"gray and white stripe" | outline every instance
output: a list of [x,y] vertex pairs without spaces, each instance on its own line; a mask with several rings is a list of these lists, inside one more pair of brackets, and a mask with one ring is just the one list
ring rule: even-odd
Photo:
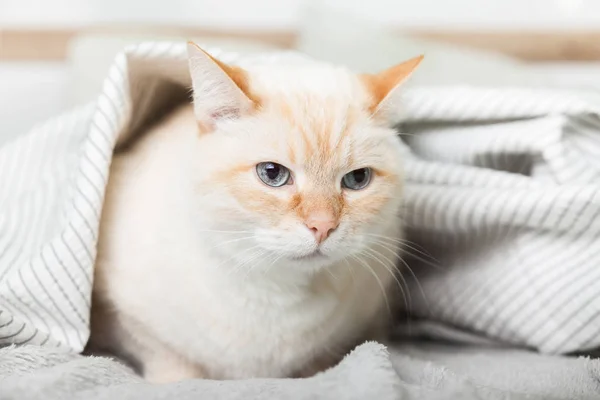
[[418,265],[426,299],[414,290],[415,304],[412,314],[503,341],[535,348],[548,353],[562,353],[592,349],[600,345],[600,157],[600,105],[574,93],[517,89],[461,89],[454,92],[449,88],[441,91],[430,89],[407,94],[408,116],[402,127],[410,134],[405,139],[417,157],[407,162],[408,180],[405,217],[413,240],[428,250],[442,267],[433,274],[427,265]]
[[[452,327],[555,354],[600,347],[600,97],[577,91],[506,88],[439,87],[408,90],[402,116],[403,138],[413,152],[406,160],[407,179],[405,219],[413,245],[406,250],[415,255],[413,270],[418,274],[424,293],[415,284],[411,314],[427,320],[419,332],[447,336]],[[30,343],[81,351],[89,335],[89,312],[98,225],[112,150],[140,130],[151,117],[167,105],[175,90],[181,96],[189,85],[184,44],[175,43],[146,43],[126,49],[114,62],[96,102],[52,120],[0,149],[0,270],[0,343]],[[247,60],[215,50],[211,52],[228,62],[276,62],[282,58],[299,61],[305,58],[290,53],[272,54]]]

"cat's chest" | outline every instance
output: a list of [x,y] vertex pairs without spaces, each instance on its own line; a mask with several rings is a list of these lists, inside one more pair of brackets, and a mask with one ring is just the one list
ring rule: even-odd
[[163,315],[166,324],[154,327],[160,330],[159,334],[162,338],[177,336],[174,342],[180,351],[189,355],[207,368],[213,377],[221,377],[225,375],[230,378],[256,376],[285,376],[292,373],[324,350],[331,347],[332,341],[341,341],[344,335],[352,332],[352,315],[347,303],[335,293],[319,293],[303,298],[265,292],[260,294],[248,290],[235,293],[223,293],[220,300],[198,295],[198,304],[187,303],[184,313],[179,306],[168,315]]
[[[111,284],[107,286],[113,302],[125,313],[140,322],[147,334],[168,345],[172,350],[209,370],[209,376],[216,378],[243,378],[255,376],[288,376],[307,365],[317,356],[333,350],[343,352],[350,350],[344,347],[367,323],[381,304],[379,280],[385,287],[389,277],[382,271],[377,281],[367,270],[356,270],[345,275],[340,271],[332,270],[335,280],[322,282],[308,290],[297,290],[293,288],[274,290],[251,281],[215,280],[214,276],[199,268],[169,268],[151,263],[117,263],[128,268],[114,268],[108,276]],[[152,270],[158,273],[147,273]]]

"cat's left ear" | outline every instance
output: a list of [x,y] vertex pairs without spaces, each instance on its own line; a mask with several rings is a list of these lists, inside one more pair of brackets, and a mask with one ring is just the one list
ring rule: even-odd
[[188,49],[189,65],[192,82],[194,110],[197,119],[200,124],[208,128],[213,127],[216,122],[225,119],[235,119],[251,111],[256,105],[257,101],[250,96],[246,71],[239,67],[230,66],[214,58],[194,43],[188,42]]
[[360,76],[371,96],[371,102],[369,105],[369,109],[374,115],[379,114],[395,107],[398,105],[398,89],[410,76],[420,64],[425,56],[421,55],[385,70],[377,74],[365,74]]

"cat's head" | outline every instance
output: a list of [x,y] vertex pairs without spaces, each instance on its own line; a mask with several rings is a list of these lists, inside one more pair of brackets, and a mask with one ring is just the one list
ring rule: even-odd
[[308,270],[325,266],[350,254],[359,252],[399,222],[397,215],[401,202],[403,184],[402,169],[402,149],[396,132],[389,127],[388,111],[396,106],[398,87],[418,65],[422,57],[416,58],[374,75],[357,75],[345,69],[314,62],[295,65],[274,64],[242,68],[224,64],[191,43],[189,51],[195,113],[198,124],[198,147],[195,151],[195,190],[203,226],[199,227],[214,247],[232,256],[230,264],[255,268],[284,264]]

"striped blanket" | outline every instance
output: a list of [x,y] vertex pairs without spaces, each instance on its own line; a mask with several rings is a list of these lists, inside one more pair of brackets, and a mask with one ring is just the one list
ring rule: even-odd
[[[505,342],[534,348],[547,353],[566,353],[600,347],[600,97],[592,93],[515,88],[497,89],[458,87],[420,88],[405,91],[405,109],[398,113],[402,136],[410,151],[406,160],[406,204],[404,216],[411,244],[406,246],[407,261],[415,276],[407,270],[409,311],[413,319],[409,326],[398,325],[397,334],[424,335],[470,341],[481,340]],[[189,81],[184,44],[175,43],[148,43],[127,49],[114,62],[96,102],[49,121],[0,149],[0,344],[35,344],[81,352],[89,336],[89,309],[99,217],[113,148],[145,127],[168,106],[186,98]],[[212,51],[226,62],[258,62]],[[270,62],[292,54],[262,55],[260,62]]]

